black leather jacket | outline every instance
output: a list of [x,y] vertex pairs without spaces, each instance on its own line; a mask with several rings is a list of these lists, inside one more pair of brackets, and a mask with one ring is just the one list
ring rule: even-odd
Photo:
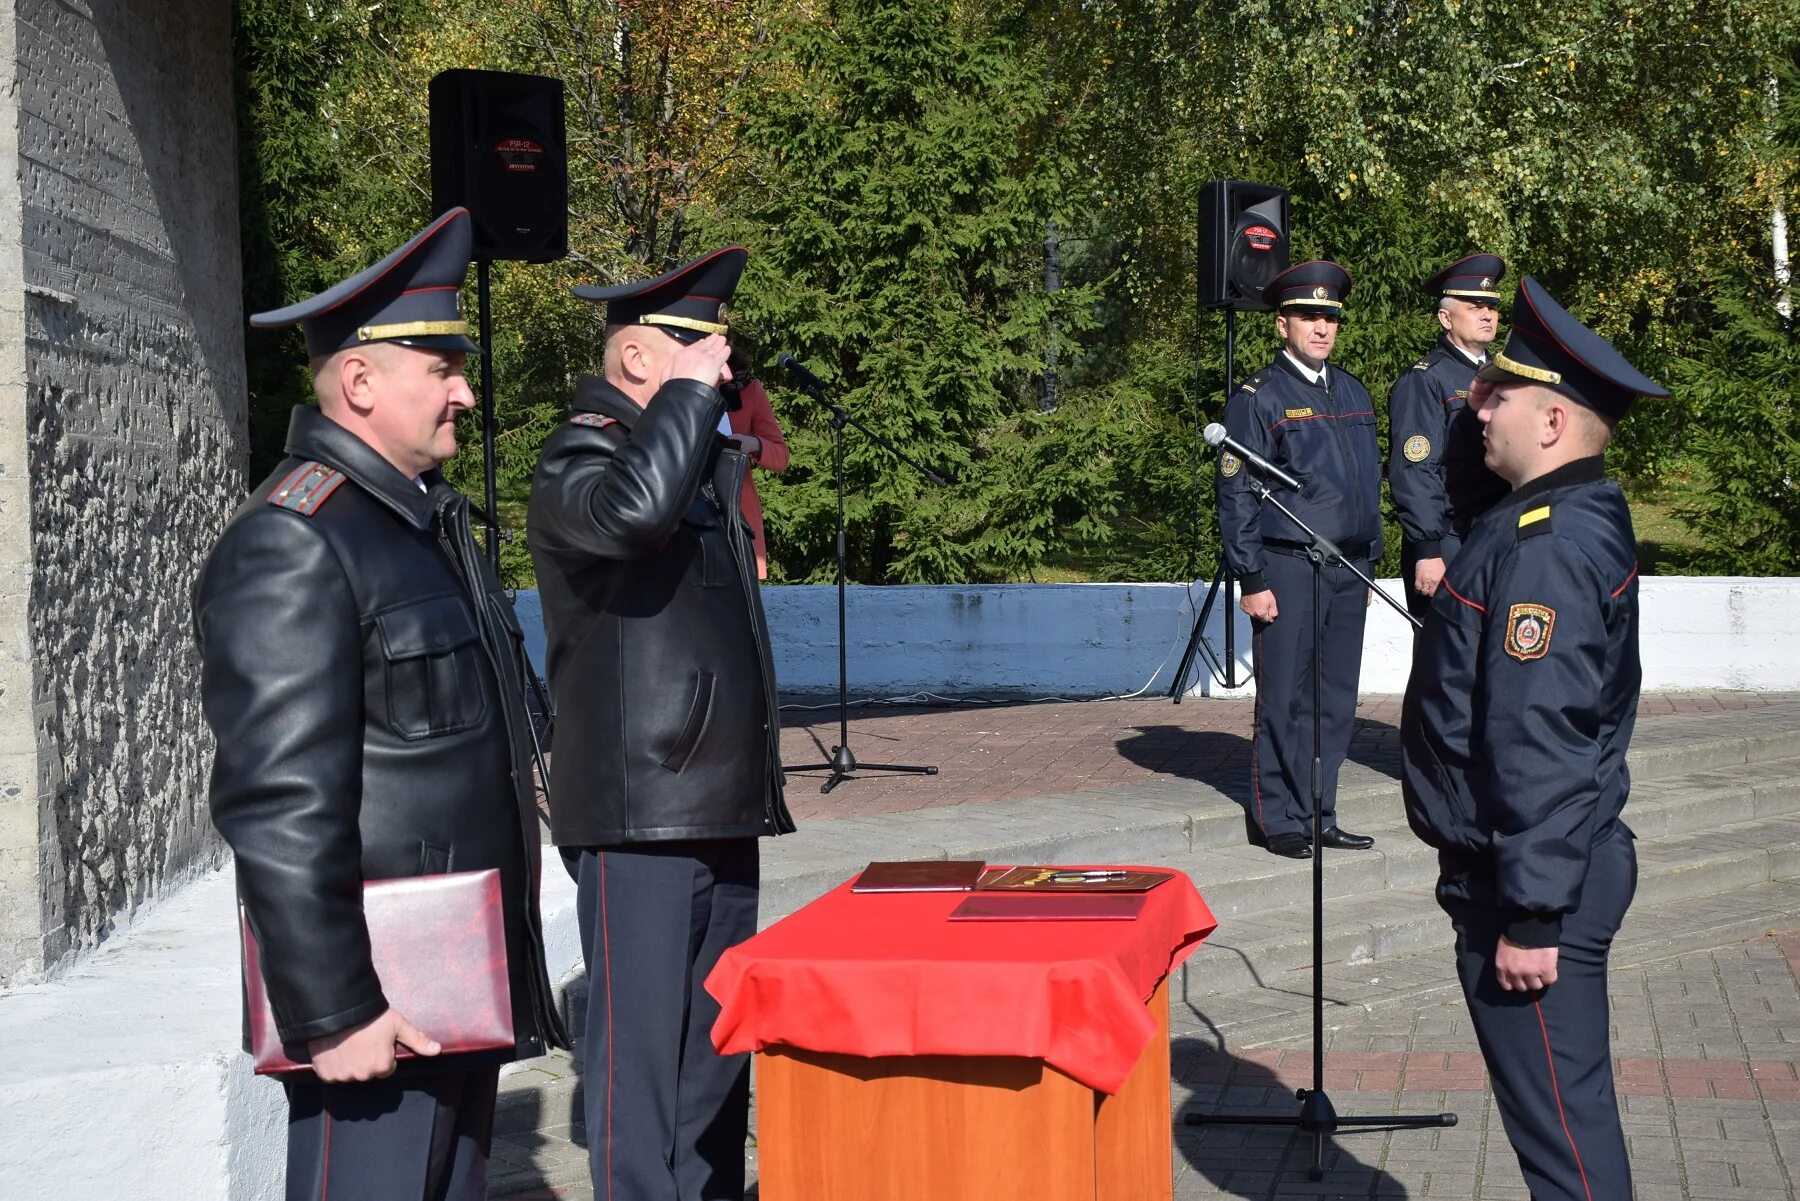
[[498,867],[502,876],[517,1056],[527,1057],[566,1043],[546,977],[537,901],[540,842],[518,679],[522,646],[508,600],[484,562],[482,583],[496,650],[483,645],[472,600],[444,543],[448,510],[468,503],[433,471],[423,492],[357,437],[312,408],[293,413],[285,460],[234,516],[203,567],[193,598],[204,710],[217,742],[210,794],[212,819],[235,853],[239,893],[261,946],[268,990],[283,1040],[300,1041],[333,1033],[379,1015],[388,1003],[372,965],[361,905],[363,881]]
[[[1359,379],[1329,363],[1323,384],[1309,382],[1283,352],[1272,363],[1243,384],[1228,401],[1224,423],[1233,438],[1299,479],[1304,488],[1298,494],[1277,492],[1278,498],[1317,533],[1337,544],[1352,559],[1380,560],[1383,548],[1379,503],[1381,466],[1372,401]],[[1218,457],[1216,492],[1225,558],[1246,594],[1265,590],[1264,552],[1302,553],[1306,536],[1276,508],[1262,506],[1251,486],[1253,474],[1229,450]]]
[[661,840],[760,836],[795,829],[783,798],[775,679],[751,539],[736,505],[748,460],[717,435],[725,403],[718,390],[691,380],[671,380],[644,409],[603,379],[587,375],[578,385],[572,418],[547,438],[533,484],[527,527],[546,626],[548,679],[556,701],[557,734],[552,771],[552,829],[558,846],[579,847]]

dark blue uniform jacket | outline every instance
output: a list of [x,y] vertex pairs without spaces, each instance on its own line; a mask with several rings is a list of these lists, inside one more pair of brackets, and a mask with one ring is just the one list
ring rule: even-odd
[[[1280,492],[1278,498],[1318,533],[1334,542],[1351,558],[1379,559],[1383,551],[1379,503],[1381,468],[1373,404],[1366,389],[1353,375],[1329,365],[1322,385],[1309,382],[1283,353],[1273,363],[1253,376],[1228,400],[1224,423],[1231,437],[1295,476],[1304,484],[1300,494]],[[1247,594],[1265,590],[1264,549],[1292,552],[1305,549],[1306,537],[1281,511],[1261,504],[1252,488],[1253,475],[1234,455],[1227,451],[1219,457],[1217,476],[1218,510],[1227,563]]]
[[1405,541],[1419,558],[1441,557],[1440,542],[1448,536],[1462,536],[1472,522],[1509,492],[1508,484],[1485,466],[1482,426],[1468,403],[1470,386],[1478,366],[1442,334],[1435,348],[1395,383],[1389,394],[1390,439],[1388,475]]
[[1636,548],[1626,501],[1598,457],[1575,461],[1524,485],[1477,523],[1432,603],[1405,698],[1402,722],[1402,785],[1409,821],[1417,836],[1441,851],[1442,889],[1449,896],[1495,905],[1505,913],[1510,940],[1524,946],[1556,946],[1563,916],[1579,905],[1591,848],[1614,832],[1630,788],[1625,758],[1641,685]]

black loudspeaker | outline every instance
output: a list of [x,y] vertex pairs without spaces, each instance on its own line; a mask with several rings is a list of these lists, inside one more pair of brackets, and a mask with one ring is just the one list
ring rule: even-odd
[[554,78],[494,71],[460,69],[443,71],[431,79],[429,91],[433,209],[439,213],[461,204],[472,212],[473,257],[478,260],[551,261],[565,256],[568,248],[568,181],[563,84]]
[[1267,310],[1261,299],[1262,288],[1290,263],[1288,199],[1284,188],[1223,179],[1203,184],[1199,201],[1197,282],[1200,306],[1241,310]]

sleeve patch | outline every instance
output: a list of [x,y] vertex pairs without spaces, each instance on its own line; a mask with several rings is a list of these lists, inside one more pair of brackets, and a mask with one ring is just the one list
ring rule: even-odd
[[1522,662],[1543,658],[1549,650],[1556,617],[1554,609],[1533,603],[1513,604],[1509,611],[1505,649],[1507,654]]
[[617,423],[616,419],[599,414],[586,412],[575,412],[569,418],[570,423],[598,429],[606,427]]
[[1219,467],[1221,475],[1226,478],[1231,478],[1237,475],[1242,467],[1242,461],[1234,454],[1229,451],[1222,453],[1219,462]]
[[323,504],[344,482],[347,476],[322,462],[312,461],[301,465],[286,477],[268,496],[268,504],[295,512],[307,517],[313,516]]
[[1407,461],[1413,463],[1420,463],[1427,459],[1431,452],[1431,444],[1429,438],[1423,435],[1414,435],[1404,441],[1402,453]]

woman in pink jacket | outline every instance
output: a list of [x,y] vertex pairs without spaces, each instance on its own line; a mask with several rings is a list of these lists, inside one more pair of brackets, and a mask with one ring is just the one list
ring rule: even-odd
[[[784,438],[763,385],[753,376],[747,358],[734,349],[730,362],[733,381],[725,387],[729,422],[734,441],[749,457],[753,465],[775,473],[784,471],[790,460],[790,450]],[[761,504],[752,476],[746,473],[739,505],[753,533],[759,578],[767,577],[767,552]]]

